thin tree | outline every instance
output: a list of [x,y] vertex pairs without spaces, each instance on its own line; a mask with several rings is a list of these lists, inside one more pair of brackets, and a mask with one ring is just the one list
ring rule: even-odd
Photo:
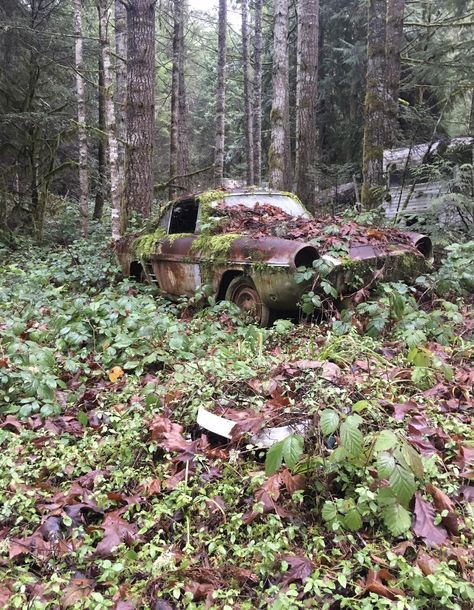
[[104,76],[104,97],[106,129],[108,142],[110,177],[111,205],[111,222],[112,240],[115,241],[119,239],[121,235],[121,231],[123,222],[121,217],[123,213],[121,206],[120,187],[120,180],[118,166],[118,147],[116,133],[115,111],[113,99],[113,80],[111,64],[111,56],[109,34],[109,25],[111,17],[111,7],[110,0],[97,0],[97,4],[99,12],[100,28],[100,41],[103,64]]
[[87,165],[88,155],[86,120],[86,109],[83,55],[82,12],[82,0],[74,0],[74,22],[75,44],[75,62],[76,82],[77,104],[78,130],[79,164],[79,206],[81,221],[81,233],[83,237],[87,236],[88,230],[88,169]]
[[252,105],[251,84],[249,74],[250,70],[249,59],[248,11],[248,5],[247,0],[242,0],[241,12],[242,20],[241,26],[242,42],[243,81],[244,95],[244,122],[246,157],[246,180],[248,185],[254,184],[254,162],[253,139],[253,118]]
[[290,191],[292,186],[289,111],[289,71],[288,48],[288,0],[274,0],[273,64],[272,77],[272,108],[270,117],[271,129],[271,141],[268,160],[269,166],[269,179],[271,187],[279,190]]
[[386,125],[386,93],[384,68],[385,70],[385,51],[386,0],[369,0],[368,5],[367,61],[366,93],[364,109],[365,119],[363,145],[363,181],[361,198],[362,206],[368,210],[378,206],[382,202],[383,192],[383,154]]
[[401,49],[403,34],[403,28],[405,4],[405,0],[387,0],[386,39],[385,53],[386,57],[385,67],[386,85],[387,119],[385,145],[392,148],[396,141],[398,126],[398,116],[400,80],[401,70]]
[[[182,0],[173,0],[174,9],[173,16],[174,21],[172,49],[172,71],[171,94],[171,113],[170,136],[170,153],[169,176],[170,180],[178,175],[178,160],[179,142],[180,120],[180,107],[179,103],[180,95],[180,70],[183,66],[180,57],[182,46],[181,42],[183,21],[182,16]],[[176,195],[176,187],[173,181],[169,188],[169,199],[173,199]]]
[[[106,139],[107,126],[106,128],[105,105],[104,94],[105,86],[104,82],[103,55],[100,49],[98,61],[98,125],[99,133],[97,155],[97,180],[93,216],[94,220],[100,220],[102,217],[105,199],[106,189],[106,160],[107,154]],[[100,13],[99,7],[99,39],[102,40]]]
[[226,85],[225,81],[226,77],[226,41],[227,19],[227,9],[226,0],[219,0],[218,23],[218,61],[217,80],[216,103],[215,151],[214,180],[216,186],[222,185],[224,174],[224,156],[225,134],[225,103]]
[[254,71],[253,94],[253,155],[253,161],[254,167],[253,171],[255,184],[260,185],[262,177],[261,170],[261,156],[262,108],[262,10],[262,0],[255,0],[254,5],[254,18],[255,22],[254,31],[254,40],[253,57]]
[[[125,153],[127,137],[127,119],[126,115],[127,107],[127,16],[125,7],[121,0],[115,0],[114,6],[115,12],[115,80],[116,85],[115,90],[115,103],[116,129],[118,152],[118,167],[121,203],[121,207],[125,208]],[[125,222],[125,215],[123,219]]]
[[127,131],[126,190],[127,210],[137,212],[144,218],[148,218],[151,212],[154,189],[154,177],[153,164],[155,125],[155,68],[155,0],[123,0],[127,11]]
[[296,153],[295,168],[296,192],[300,199],[311,209],[315,210],[317,146],[318,139],[316,114],[317,105],[318,44],[319,34],[319,0],[299,0],[298,5],[297,77],[296,104]]

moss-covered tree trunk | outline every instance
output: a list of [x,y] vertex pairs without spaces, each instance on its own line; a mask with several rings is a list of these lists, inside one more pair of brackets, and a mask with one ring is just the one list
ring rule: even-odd
[[270,119],[271,125],[271,141],[268,160],[269,168],[269,180],[271,188],[287,191],[292,189],[290,135],[289,112],[289,72],[288,49],[288,0],[274,0],[273,64],[272,79],[272,106]]
[[366,209],[371,209],[381,204],[383,197],[383,154],[386,124],[386,94],[384,69],[385,71],[385,36],[386,14],[386,0],[368,0],[367,66],[364,137],[363,142],[363,167],[362,206]]
[[78,134],[79,166],[79,195],[80,227],[82,236],[86,238],[88,231],[88,149],[87,139],[86,116],[85,82],[84,75],[82,24],[82,0],[74,0],[74,24],[75,46],[75,62],[76,84],[77,108]]
[[297,77],[296,106],[296,157],[295,166],[296,192],[299,197],[310,210],[315,211],[316,185],[316,170],[318,139],[316,118],[317,94],[319,18],[319,0],[299,0],[298,5]]
[[[170,179],[178,175],[178,170],[179,123],[180,123],[179,109],[180,59],[182,28],[182,0],[174,0],[173,22],[172,61],[171,100],[170,145],[170,153],[169,176]],[[176,195],[176,186],[172,182],[169,188],[169,199],[173,199]]]
[[253,146],[253,180],[256,185],[260,185],[262,177],[261,168],[261,142],[262,120],[262,21],[262,0],[255,0],[254,5],[254,19],[255,23],[254,30],[254,42],[253,57],[254,71],[253,94],[253,124],[252,128]]
[[214,180],[216,186],[222,185],[224,174],[224,155],[225,133],[225,118],[226,70],[226,51],[227,7],[226,0],[219,0],[218,33],[218,61],[217,80],[216,103],[215,153]]
[[153,159],[155,130],[155,0],[128,0],[126,4],[127,12],[127,149],[126,173],[127,209],[138,213],[146,219],[150,216],[153,201],[154,185]]
[[400,84],[401,64],[400,58],[403,35],[403,28],[405,4],[405,0],[387,0],[386,41],[386,68],[385,72],[387,96],[386,100],[387,104],[387,119],[385,143],[388,148],[392,148],[395,144],[397,140],[398,128],[398,104]]

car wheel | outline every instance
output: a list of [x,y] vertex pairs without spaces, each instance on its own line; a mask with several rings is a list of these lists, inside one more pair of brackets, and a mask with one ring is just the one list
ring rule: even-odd
[[263,303],[253,281],[248,276],[238,276],[231,281],[228,287],[225,295],[225,299],[235,304],[244,312],[248,314],[257,325],[264,327],[268,325],[270,320],[270,309],[267,305]]

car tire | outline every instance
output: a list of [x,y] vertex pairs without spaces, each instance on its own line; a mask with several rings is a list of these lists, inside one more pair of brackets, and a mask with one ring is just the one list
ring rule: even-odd
[[265,327],[269,325],[271,314],[271,310],[262,300],[251,278],[247,276],[238,276],[231,281],[226,291],[225,299],[235,304],[243,311],[249,314],[258,326]]

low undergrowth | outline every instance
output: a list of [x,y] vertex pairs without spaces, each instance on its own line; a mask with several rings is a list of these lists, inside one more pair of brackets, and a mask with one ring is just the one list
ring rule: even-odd
[[[472,561],[474,437],[472,433],[473,323],[467,267],[453,247],[443,268],[414,287],[387,283],[345,311],[318,325],[280,320],[268,331],[247,324],[232,306],[222,303],[190,313],[189,302],[171,304],[155,297],[149,288],[118,277],[115,263],[99,237],[89,243],[79,242],[51,251],[23,242],[15,252],[6,252],[0,271],[0,606],[8,608],[161,609],[298,609],[467,609],[473,607]],[[201,406],[239,422],[229,443],[198,428],[195,418]],[[251,440],[266,424],[301,424],[306,426],[266,453]]]

